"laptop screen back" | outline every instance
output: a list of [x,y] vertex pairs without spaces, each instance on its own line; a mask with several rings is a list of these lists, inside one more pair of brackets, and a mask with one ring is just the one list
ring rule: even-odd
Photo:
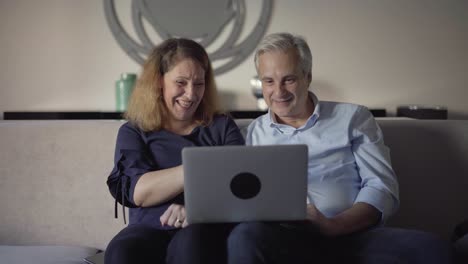
[[272,145],[268,146],[227,146],[205,147],[192,147],[183,149],[182,154],[184,173],[184,191],[187,219],[188,223],[209,223],[255,221],[277,221],[304,220],[306,216],[307,170],[308,151],[306,145]]

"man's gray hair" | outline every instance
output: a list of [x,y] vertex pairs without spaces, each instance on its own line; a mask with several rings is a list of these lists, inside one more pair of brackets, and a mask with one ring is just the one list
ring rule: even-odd
[[307,43],[303,37],[298,35],[294,35],[289,33],[275,33],[268,35],[262,40],[257,48],[254,59],[255,65],[258,73],[258,59],[261,54],[268,52],[277,51],[281,51],[285,52],[292,48],[296,49],[299,56],[299,61],[303,72],[305,76],[311,74],[312,64],[312,55],[309,47]]

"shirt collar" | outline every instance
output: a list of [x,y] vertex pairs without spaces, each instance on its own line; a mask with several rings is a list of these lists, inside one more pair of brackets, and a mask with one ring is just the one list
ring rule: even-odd
[[270,110],[272,109],[268,109],[268,115],[267,115],[270,126],[276,128],[282,132],[301,130],[306,129],[313,126],[316,122],[318,119],[320,115],[320,102],[315,94],[310,91],[309,90],[308,95],[309,97],[312,101],[314,105],[314,110],[312,114],[308,119],[304,125],[298,128],[297,129],[290,126],[278,123],[276,119],[275,114]]

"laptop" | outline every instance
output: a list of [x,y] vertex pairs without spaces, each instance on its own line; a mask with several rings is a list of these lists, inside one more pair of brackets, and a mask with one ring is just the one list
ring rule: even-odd
[[306,220],[308,150],[306,145],[268,145],[266,146],[225,146],[203,147],[187,147],[182,150],[182,159],[184,174],[184,192],[186,215],[188,223],[215,223],[257,221],[283,221]]

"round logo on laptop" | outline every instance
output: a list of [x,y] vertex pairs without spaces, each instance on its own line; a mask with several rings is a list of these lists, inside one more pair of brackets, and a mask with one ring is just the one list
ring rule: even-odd
[[250,199],[258,195],[261,189],[261,183],[259,178],[255,175],[251,173],[247,172],[243,172],[238,174],[233,177],[230,184],[231,192],[237,197],[241,199]]

